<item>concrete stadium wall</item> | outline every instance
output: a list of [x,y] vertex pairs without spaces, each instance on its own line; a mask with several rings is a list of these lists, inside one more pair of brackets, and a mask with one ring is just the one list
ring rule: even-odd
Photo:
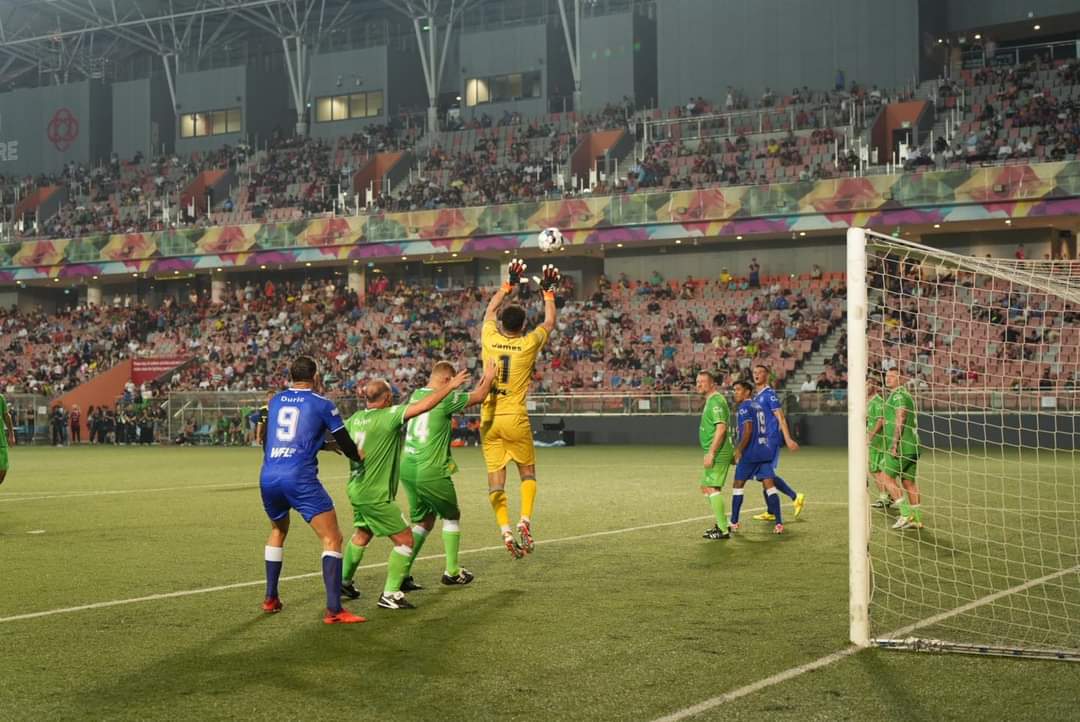
[[275,131],[280,131],[287,135],[292,135],[297,119],[288,80],[283,54],[273,53],[262,57],[259,63],[250,64],[246,70],[244,101],[245,112],[243,120],[243,129],[248,138],[261,140],[272,137]]
[[318,138],[333,138],[358,132],[366,125],[385,123],[390,86],[387,57],[388,49],[384,46],[315,55],[311,62],[311,86],[310,101],[314,104],[317,98],[352,93],[383,91],[384,107],[383,115],[368,119],[346,120],[320,123],[315,121],[314,105],[312,111],[311,136]]
[[604,271],[611,280],[623,272],[632,280],[648,279],[654,269],[670,280],[683,279],[688,275],[698,278],[717,278],[725,266],[733,275],[746,276],[751,258],[756,258],[762,267],[762,275],[796,274],[809,272],[815,262],[825,271],[842,271],[847,266],[843,236],[828,238],[816,238],[811,242],[797,244],[791,241],[751,242],[734,242],[720,246],[696,247],[689,243],[678,246],[638,251],[606,249],[604,261]]
[[789,93],[793,87],[832,88],[837,68],[845,71],[846,80],[886,87],[902,86],[918,73],[919,41],[917,0],[834,0],[828,3],[781,0],[667,0],[657,5],[661,107],[685,104],[689,97],[701,95],[722,102],[728,85],[737,86],[756,99],[767,85],[779,94]]
[[[194,152],[204,153],[218,149],[225,145],[234,145],[247,136],[247,129],[250,117],[247,100],[247,66],[235,66],[219,69],[189,73],[182,73],[176,77],[177,113],[182,114],[237,107],[241,107],[243,132],[196,138],[180,138],[179,118],[176,119],[176,150],[179,155],[186,156]],[[260,145],[267,140],[266,135],[259,138]]]
[[151,153],[151,82],[149,78],[113,83],[113,114],[112,135],[113,149],[122,160],[129,160],[139,151],[148,159],[157,155]]
[[[414,39],[396,39],[387,49],[387,60],[388,64],[386,106],[391,118],[403,113],[426,112],[429,102],[424,75]],[[459,55],[458,43],[459,37],[455,34],[448,51],[440,93],[459,93],[459,76],[455,69],[459,67],[458,59]]]
[[[974,414],[951,416],[920,416],[920,437],[924,446],[942,450],[964,451],[963,439],[975,446],[998,445],[1051,448],[1067,452],[1080,451],[1080,421],[1069,415],[999,414]],[[699,417],[690,415],[657,416],[557,416],[533,418],[534,429],[539,430],[543,422],[565,421],[566,429],[575,432],[576,444],[623,444],[696,446]],[[808,446],[847,447],[847,416],[842,414],[819,415],[791,414],[789,422],[800,444]]]
[[1076,0],[1028,0],[1024,3],[1013,0],[948,0],[948,29],[953,32],[974,29],[983,29],[991,25],[1014,22],[1028,19],[1031,12],[1033,21],[1057,15],[1078,12]]
[[0,144],[4,145],[0,158],[0,175],[56,173],[68,162],[88,164],[107,159],[111,151],[111,88],[94,80],[63,85],[17,89],[0,95]]
[[583,103],[582,111],[598,110],[607,103],[621,103],[624,97],[635,97],[634,29],[632,13],[582,18],[581,50]]
[[[537,116],[547,112],[548,34],[559,29],[544,24],[505,28],[460,35],[460,65],[456,68],[458,75],[458,93],[462,96],[461,111],[464,118],[478,117],[485,114],[496,120],[505,112],[519,112],[526,116]],[[541,71],[541,97],[513,102],[484,104],[471,107],[465,105],[466,95],[466,81],[470,78],[485,77],[524,72]],[[447,74],[456,69],[447,67]]]
[[[582,85],[583,95],[582,110],[586,112],[598,110],[608,103],[621,104],[626,97],[634,99],[642,107],[653,107],[657,100],[657,27],[656,20],[640,13],[619,13],[583,18],[581,38]],[[565,53],[565,42],[559,46],[560,52]],[[560,32],[557,26],[551,32]]]

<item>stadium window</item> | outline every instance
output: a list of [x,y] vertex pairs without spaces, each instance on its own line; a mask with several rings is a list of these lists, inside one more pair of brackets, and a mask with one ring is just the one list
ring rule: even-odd
[[351,119],[377,117],[383,114],[383,91],[372,91],[345,95],[317,97],[315,101],[315,121],[321,123]]
[[194,123],[194,133],[195,137],[203,137],[209,135],[209,117],[207,113],[193,113]]
[[538,98],[542,97],[542,81],[540,72],[531,72],[523,75],[523,93],[522,97],[527,98]]
[[322,97],[316,99],[316,122],[328,122],[332,120],[332,111],[331,113],[332,101],[330,97]]
[[180,115],[180,138],[193,138],[241,132],[242,117],[240,108],[232,108],[230,109],[184,114]]
[[220,111],[215,111],[209,114],[210,118],[210,123],[209,134],[212,135],[222,134],[227,132],[227,111],[222,110]]
[[367,93],[367,111],[368,117],[377,117],[383,115],[383,91],[380,90]]
[[355,119],[367,117],[367,93],[358,93],[350,96],[350,117]]
[[474,78],[466,80],[465,95],[465,102],[467,106],[472,106],[495,102],[505,102],[528,98],[534,98],[541,97],[541,73],[537,72],[515,73],[485,78]]

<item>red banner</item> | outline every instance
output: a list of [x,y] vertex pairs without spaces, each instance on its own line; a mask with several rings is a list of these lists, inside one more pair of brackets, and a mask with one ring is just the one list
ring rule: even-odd
[[138,385],[155,380],[189,361],[191,357],[179,356],[164,356],[160,357],[146,357],[132,359],[132,382]]

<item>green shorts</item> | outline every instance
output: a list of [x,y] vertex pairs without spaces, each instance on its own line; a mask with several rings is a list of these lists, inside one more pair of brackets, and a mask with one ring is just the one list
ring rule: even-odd
[[723,488],[727,478],[729,469],[734,457],[730,454],[718,454],[714,459],[712,467],[702,470],[702,475],[699,481],[699,486],[706,487]]
[[409,504],[409,518],[414,523],[418,523],[431,514],[441,518],[455,520],[460,518],[460,511],[455,487],[451,478],[447,477],[420,481],[415,481],[402,477],[400,481],[405,491]]
[[0,447],[0,471],[7,471],[9,467],[8,452],[8,448],[6,444]]
[[887,476],[895,480],[902,480],[915,481],[916,477],[918,457],[893,456],[891,453],[883,452],[882,459],[881,470],[885,472]]
[[870,474],[875,474],[881,472],[883,469],[884,457],[886,454],[885,450],[871,447],[868,452],[868,466]]
[[354,520],[354,527],[368,530],[375,536],[389,537],[404,531],[408,528],[408,522],[397,503],[392,501],[373,503],[353,504]]

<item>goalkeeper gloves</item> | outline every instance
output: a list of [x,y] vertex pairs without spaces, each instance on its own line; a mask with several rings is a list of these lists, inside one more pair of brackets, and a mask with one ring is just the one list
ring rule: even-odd
[[516,286],[521,282],[521,278],[526,269],[526,264],[519,259],[514,258],[510,261],[508,269],[508,283],[512,286]]
[[539,280],[539,284],[542,290],[545,300],[554,299],[554,290],[558,285],[561,279],[559,270],[553,265],[544,265],[542,268],[542,276]]

